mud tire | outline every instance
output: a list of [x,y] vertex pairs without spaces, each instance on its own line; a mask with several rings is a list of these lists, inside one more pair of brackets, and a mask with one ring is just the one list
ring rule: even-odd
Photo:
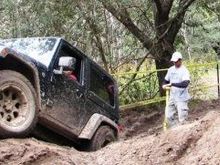
[[0,138],[19,137],[24,137],[28,135],[34,128],[37,122],[37,110],[38,110],[36,93],[31,83],[26,77],[19,73],[14,71],[8,70],[0,71]]
[[117,138],[116,137],[114,133],[114,130],[108,126],[100,126],[98,129],[90,142],[89,151],[95,151],[104,147],[110,143],[116,141]]

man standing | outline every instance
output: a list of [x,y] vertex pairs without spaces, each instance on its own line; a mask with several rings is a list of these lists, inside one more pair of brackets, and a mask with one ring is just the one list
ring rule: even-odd
[[188,92],[188,86],[190,82],[190,77],[189,72],[186,67],[182,65],[182,57],[181,53],[177,52],[174,52],[172,56],[171,60],[174,64],[174,66],[170,67],[165,77],[164,85],[162,86],[164,90],[168,90],[169,87],[170,89],[170,96],[168,104],[166,110],[166,116],[168,127],[173,127],[176,123],[175,118],[175,114],[177,110],[179,123],[182,124],[187,120],[188,116],[188,101],[190,98],[190,96]]

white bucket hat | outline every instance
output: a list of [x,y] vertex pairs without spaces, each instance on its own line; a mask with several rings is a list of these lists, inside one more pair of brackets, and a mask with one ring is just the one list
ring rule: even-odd
[[182,59],[182,54],[179,52],[174,52],[172,55],[172,57],[170,61],[175,62],[176,62],[180,59]]

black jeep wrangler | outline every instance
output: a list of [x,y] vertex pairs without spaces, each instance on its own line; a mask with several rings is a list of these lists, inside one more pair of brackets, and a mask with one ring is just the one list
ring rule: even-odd
[[75,142],[85,139],[89,141],[90,150],[96,150],[117,139],[118,133],[118,127],[119,113],[117,84],[113,78],[94,62],[90,59],[78,49],[61,38],[49,37],[41,38],[27,38],[0,40],[0,138],[28,136],[35,127],[37,123]]

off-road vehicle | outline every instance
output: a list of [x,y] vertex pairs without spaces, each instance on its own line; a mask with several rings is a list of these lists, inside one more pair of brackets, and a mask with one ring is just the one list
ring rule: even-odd
[[31,133],[37,123],[75,142],[85,139],[89,141],[90,150],[96,150],[117,139],[118,134],[118,130],[117,126],[119,118],[118,96],[117,85],[114,79],[99,66],[78,49],[63,39],[54,37],[41,38],[25,38],[0,40],[0,138],[17,137],[21,137],[26,136]]

